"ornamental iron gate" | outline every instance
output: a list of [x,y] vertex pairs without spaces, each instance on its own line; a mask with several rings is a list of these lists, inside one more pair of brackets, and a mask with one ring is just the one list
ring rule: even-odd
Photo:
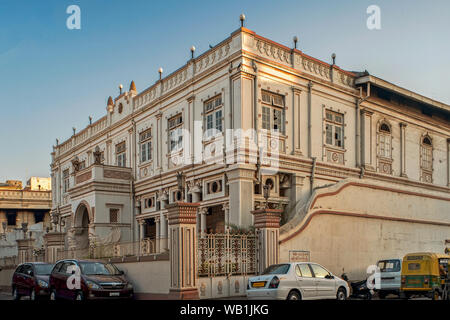
[[198,268],[197,273],[199,277],[212,277],[238,275],[251,275],[257,273],[258,241],[257,235],[253,233],[243,234],[234,234],[226,233],[224,234],[208,234],[203,237],[199,237],[198,242]]

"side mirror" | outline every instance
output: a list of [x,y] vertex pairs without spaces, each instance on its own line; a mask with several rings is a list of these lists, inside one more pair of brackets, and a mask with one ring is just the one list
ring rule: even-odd
[[28,273],[29,276],[33,276],[34,274],[32,270],[29,270]]
[[119,275],[124,275],[125,273],[123,270],[119,270]]
[[71,273],[71,274],[75,274],[76,272],[76,270],[72,270]]
[[324,277],[327,279],[334,279],[334,276],[330,274],[329,274]]

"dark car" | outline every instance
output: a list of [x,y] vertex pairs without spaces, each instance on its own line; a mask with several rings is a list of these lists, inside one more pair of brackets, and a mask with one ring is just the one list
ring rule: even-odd
[[49,283],[50,299],[55,300],[61,298],[75,300],[117,298],[132,298],[134,293],[132,284],[126,278],[123,271],[119,270],[115,265],[99,261],[68,259],[57,262],[52,270]]
[[53,265],[51,264],[39,262],[33,262],[31,263],[24,263],[19,265],[14,272],[12,280],[12,293],[15,300],[19,300],[23,296],[29,296],[31,300],[36,300],[42,297],[48,297],[50,293],[48,289],[49,285],[49,278]]

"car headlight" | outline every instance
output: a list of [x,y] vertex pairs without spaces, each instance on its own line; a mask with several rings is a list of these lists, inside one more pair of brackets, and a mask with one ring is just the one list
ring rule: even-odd
[[42,287],[43,288],[48,288],[48,284],[47,282],[42,280],[38,280],[38,286]]
[[97,284],[95,282],[91,281],[87,280],[89,281],[86,281],[86,283],[89,289],[101,289],[101,287]]
[[132,290],[133,289],[133,285],[130,283],[127,284],[127,289]]

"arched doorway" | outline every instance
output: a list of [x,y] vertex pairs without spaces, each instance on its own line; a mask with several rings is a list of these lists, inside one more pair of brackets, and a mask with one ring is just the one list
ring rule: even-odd
[[76,243],[77,249],[84,249],[88,248],[89,244],[89,225],[90,221],[89,214],[89,206],[85,203],[80,203],[75,212],[74,222],[75,236]]

